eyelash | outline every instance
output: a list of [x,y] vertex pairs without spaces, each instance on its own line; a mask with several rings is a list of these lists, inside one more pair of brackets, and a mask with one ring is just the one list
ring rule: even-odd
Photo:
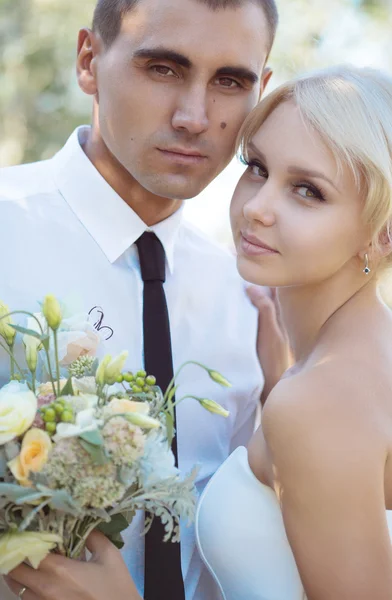
[[[162,64],[153,64],[149,65],[149,69],[153,71],[158,75],[162,77],[169,77],[173,75],[178,77],[175,71],[170,67],[166,65]],[[231,82],[235,84],[235,86],[222,86],[223,88],[229,90],[240,89],[244,88],[242,84],[236,80],[228,76],[226,78],[224,75],[217,77],[217,80],[226,80]],[[165,74],[159,72],[158,69],[166,69],[172,72]]]
[[[322,202],[326,202],[326,196],[323,190],[319,187],[307,181],[303,181],[296,183],[293,187],[297,189],[306,188],[315,195],[307,197],[310,199],[314,198]],[[269,175],[266,169],[258,160],[250,160],[241,155],[240,160],[249,170],[253,167],[257,167],[258,168],[266,174],[261,176],[266,178]],[[303,196],[302,198],[306,200]]]

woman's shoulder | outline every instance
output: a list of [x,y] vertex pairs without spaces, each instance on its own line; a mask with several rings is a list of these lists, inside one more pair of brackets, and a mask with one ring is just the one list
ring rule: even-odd
[[[343,362],[337,358],[327,360],[281,380],[272,391],[264,407],[262,418],[263,431],[267,444],[276,452],[283,453],[297,451],[306,446],[308,452],[313,450],[323,452],[326,446],[331,446],[344,452],[349,448],[360,448],[366,452],[370,447],[372,452],[383,453],[390,443],[388,435],[392,425],[392,387],[391,391],[390,414],[385,409],[385,403],[375,402],[375,395],[382,394],[382,385],[378,390],[375,381],[373,388],[366,371],[366,365],[359,362],[347,360]],[[385,427],[387,420],[390,427]]]

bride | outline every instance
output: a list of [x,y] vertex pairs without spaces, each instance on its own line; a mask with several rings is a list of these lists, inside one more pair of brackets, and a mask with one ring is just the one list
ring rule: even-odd
[[241,151],[247,168],[236,189],[231,206],[231,217],[240,274],[252,283],[276,287],[281,314],[297,362],[272,391],[263,410],[262,425],[254,435],[248,449],[238,447],[213,478],[200,501],[197,520],[197,534],[200,551],[226,600],[299,600],[306,596],[310,600],[390,600],[392,596],[392,550],[388,523],[392,509],[392,314],[379,297],[378,284],[392,264],[392,79],[374,70],[341,67],[319,72],[283,85],[267,97],[249,116],[240,133]]

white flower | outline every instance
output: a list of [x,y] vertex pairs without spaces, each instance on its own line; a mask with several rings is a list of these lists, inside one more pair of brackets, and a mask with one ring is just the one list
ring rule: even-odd
[[0,390],[0,445],[4,444],[21,435],[31,426],[36,416],[37,408],[37,399],[33,392],[31,392],[26,384],[22,384],[16,381],[12,381]]
[[56,443],[60,440],[66,438],[76,437],[84,433],[95,431],[102,425],[102,421],[101,421],[95,417],[95,408],[88,408],[76,414],[76,424],[66,423],[58,423],[56,433],[53,439]]
[[0,534],[0,575],[6,575],[22,563],[27,559],[36,570],[39,565],[48,554],[52,550],[63,540],[59,535],[45,532],[25,532],[20,533],[16,532]]
[[97,390],[97,386],[96,384],[95,377],[91,376],[87,376],[80,378],[72,378],[72,385],[75,393],[86,394],[95,394]]
[[140,468],[143,485],[147,487],[155,484],[162,480],[178,475],[179,471],[176,467],[173,453],[162,431],[152,431],[147,437],[145,444],[143,455],[140,460]]
[[95,394],[89,394],[82,394],[75,396],[63,396],[63,397],[67,404],[71,406],[75,413],[78,413],[88,409],[94,409],[97,407],[99,399]]

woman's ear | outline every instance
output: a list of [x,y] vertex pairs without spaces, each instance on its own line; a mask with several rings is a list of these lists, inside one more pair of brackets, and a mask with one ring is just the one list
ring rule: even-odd
[[388,223],[381,232],[379,236],[379,248],[380,256],[383,258],[387,256],[392,253],[392,234],[390,224]]
[[98,91],[96,71],[96,58],[98,54],[99,40],[95,33],[87,28],[85,28],[79,31],[77,51],[77,61],[76,65],[77,71],[77,77],[79,85],[83,92],[89,95],[96,95]]

